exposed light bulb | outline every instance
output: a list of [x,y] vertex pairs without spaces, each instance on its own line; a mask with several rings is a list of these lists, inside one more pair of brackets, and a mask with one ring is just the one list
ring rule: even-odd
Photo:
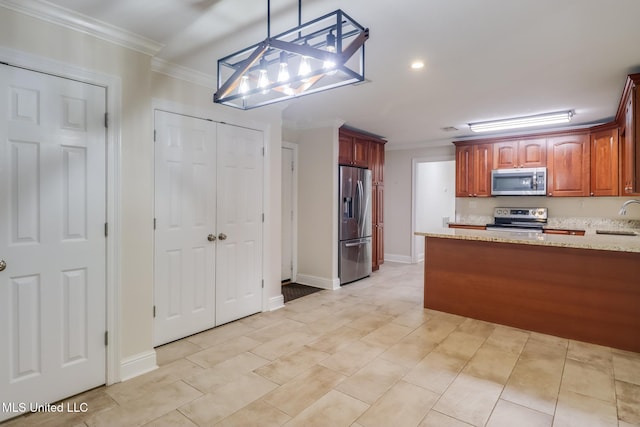
[[288,64],[285,52],[281,52],[280,57],[279,73],[278,74],[277,81],[281,83],[288,82],[290,78],[290,76],[288,68]]
[[[326,51],[332,53],[336,53],[336,44],[335,35],[331,32],[327,35],[326,42]],[[336,65],[334,61],[330,59],[326,59],[323,64],[323,68],[326,70],[330,70],[326,73],[329,75],[335,74],[337,70],[335,70]]]
[[262,93],[265,94],[269,91],[266,89],[269,85],[270,83],[268,77],[266,60],[265,62],[264,57],[261,61],[261,67],[259,72],[259,76],[257,86],[262,89],[263,89]]
[[267,93],[268,91],[266,88],[268,87],[270,82],[268,78],[267,71],[267,70],[262,69],[264,70],[260,70],[260,75],[258,81],[258,87],[263,89],[263,93]]
[[305,76],[311,73],[311,68],[310,61],[309,57],[306,56],[302,56],[300,62],[298,73],[299,76]]
[[247,94],[245,93],[249,92],[250,88],[248,80],[248,76],[245,75],[241,77],[241,81],[239,86],[238,91],[241,94]]

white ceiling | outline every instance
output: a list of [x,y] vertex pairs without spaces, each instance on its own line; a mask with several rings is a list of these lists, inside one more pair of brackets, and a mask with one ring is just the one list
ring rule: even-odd
[[[343,120],[349,125],[387,138],[392,146],[437,145],[471,135],[466,123],[569,109],[576,111],[571,127],[607,121],[614,117],[627,73],[640,72],[640,0],[402,0],[384,2],[380,0],[302,0],[302,22],[340,8],[371,32],[366,45],[366,76],[368,83],[340,88],[263,108],[281,110],[285,120],[304,125],[318,121]],[[267,38],[267,0],[48,0],[55,4],[158,42],[163,47],[154,55],[160,59],[208,74],[214,79],[217,59]],[[298,2],[294,0],[271,0],[271,33],[276,34],[297,25]],[[410,70],[413,59],[423,59],[427,66],[419,71]],[[445,132],[441,128],[455,126],[459,131]]]

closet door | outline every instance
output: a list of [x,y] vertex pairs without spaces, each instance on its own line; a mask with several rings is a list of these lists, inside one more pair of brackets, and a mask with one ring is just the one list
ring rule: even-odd
[[216,324],[218,325],[262,311],[262,280],[263,212],[263,132],[218,123],[217,212],[217,229],[218,235],[216,263]]
[[216,124],[210,121],[161,111],[155,111],[155,221],[154,292],[154,344],[158,345],[178,339],[215,326],[216,204]]

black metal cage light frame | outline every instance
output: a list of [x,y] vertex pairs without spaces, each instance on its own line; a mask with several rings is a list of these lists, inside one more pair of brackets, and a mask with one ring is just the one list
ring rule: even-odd
[[364,44],[369,36],[369,30],[359,24],[340,9],[300,25],[301,10],[299,1],[298,17],[299,21],[298,26],[273,37],[270,36],[270,5],[268,1],[268,34],[264,41],[217,60],[217,90],[213,97],[214,102],[246,110],[363,81],[365,79]]

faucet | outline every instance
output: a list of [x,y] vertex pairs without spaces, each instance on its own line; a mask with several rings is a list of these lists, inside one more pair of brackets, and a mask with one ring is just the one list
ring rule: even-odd
[[623,204],[619,212],[617,213],[620,215],[626,215],[626,207],[630,204],[636,203],[640,204],[640,200],[632,199],[623,203]]

